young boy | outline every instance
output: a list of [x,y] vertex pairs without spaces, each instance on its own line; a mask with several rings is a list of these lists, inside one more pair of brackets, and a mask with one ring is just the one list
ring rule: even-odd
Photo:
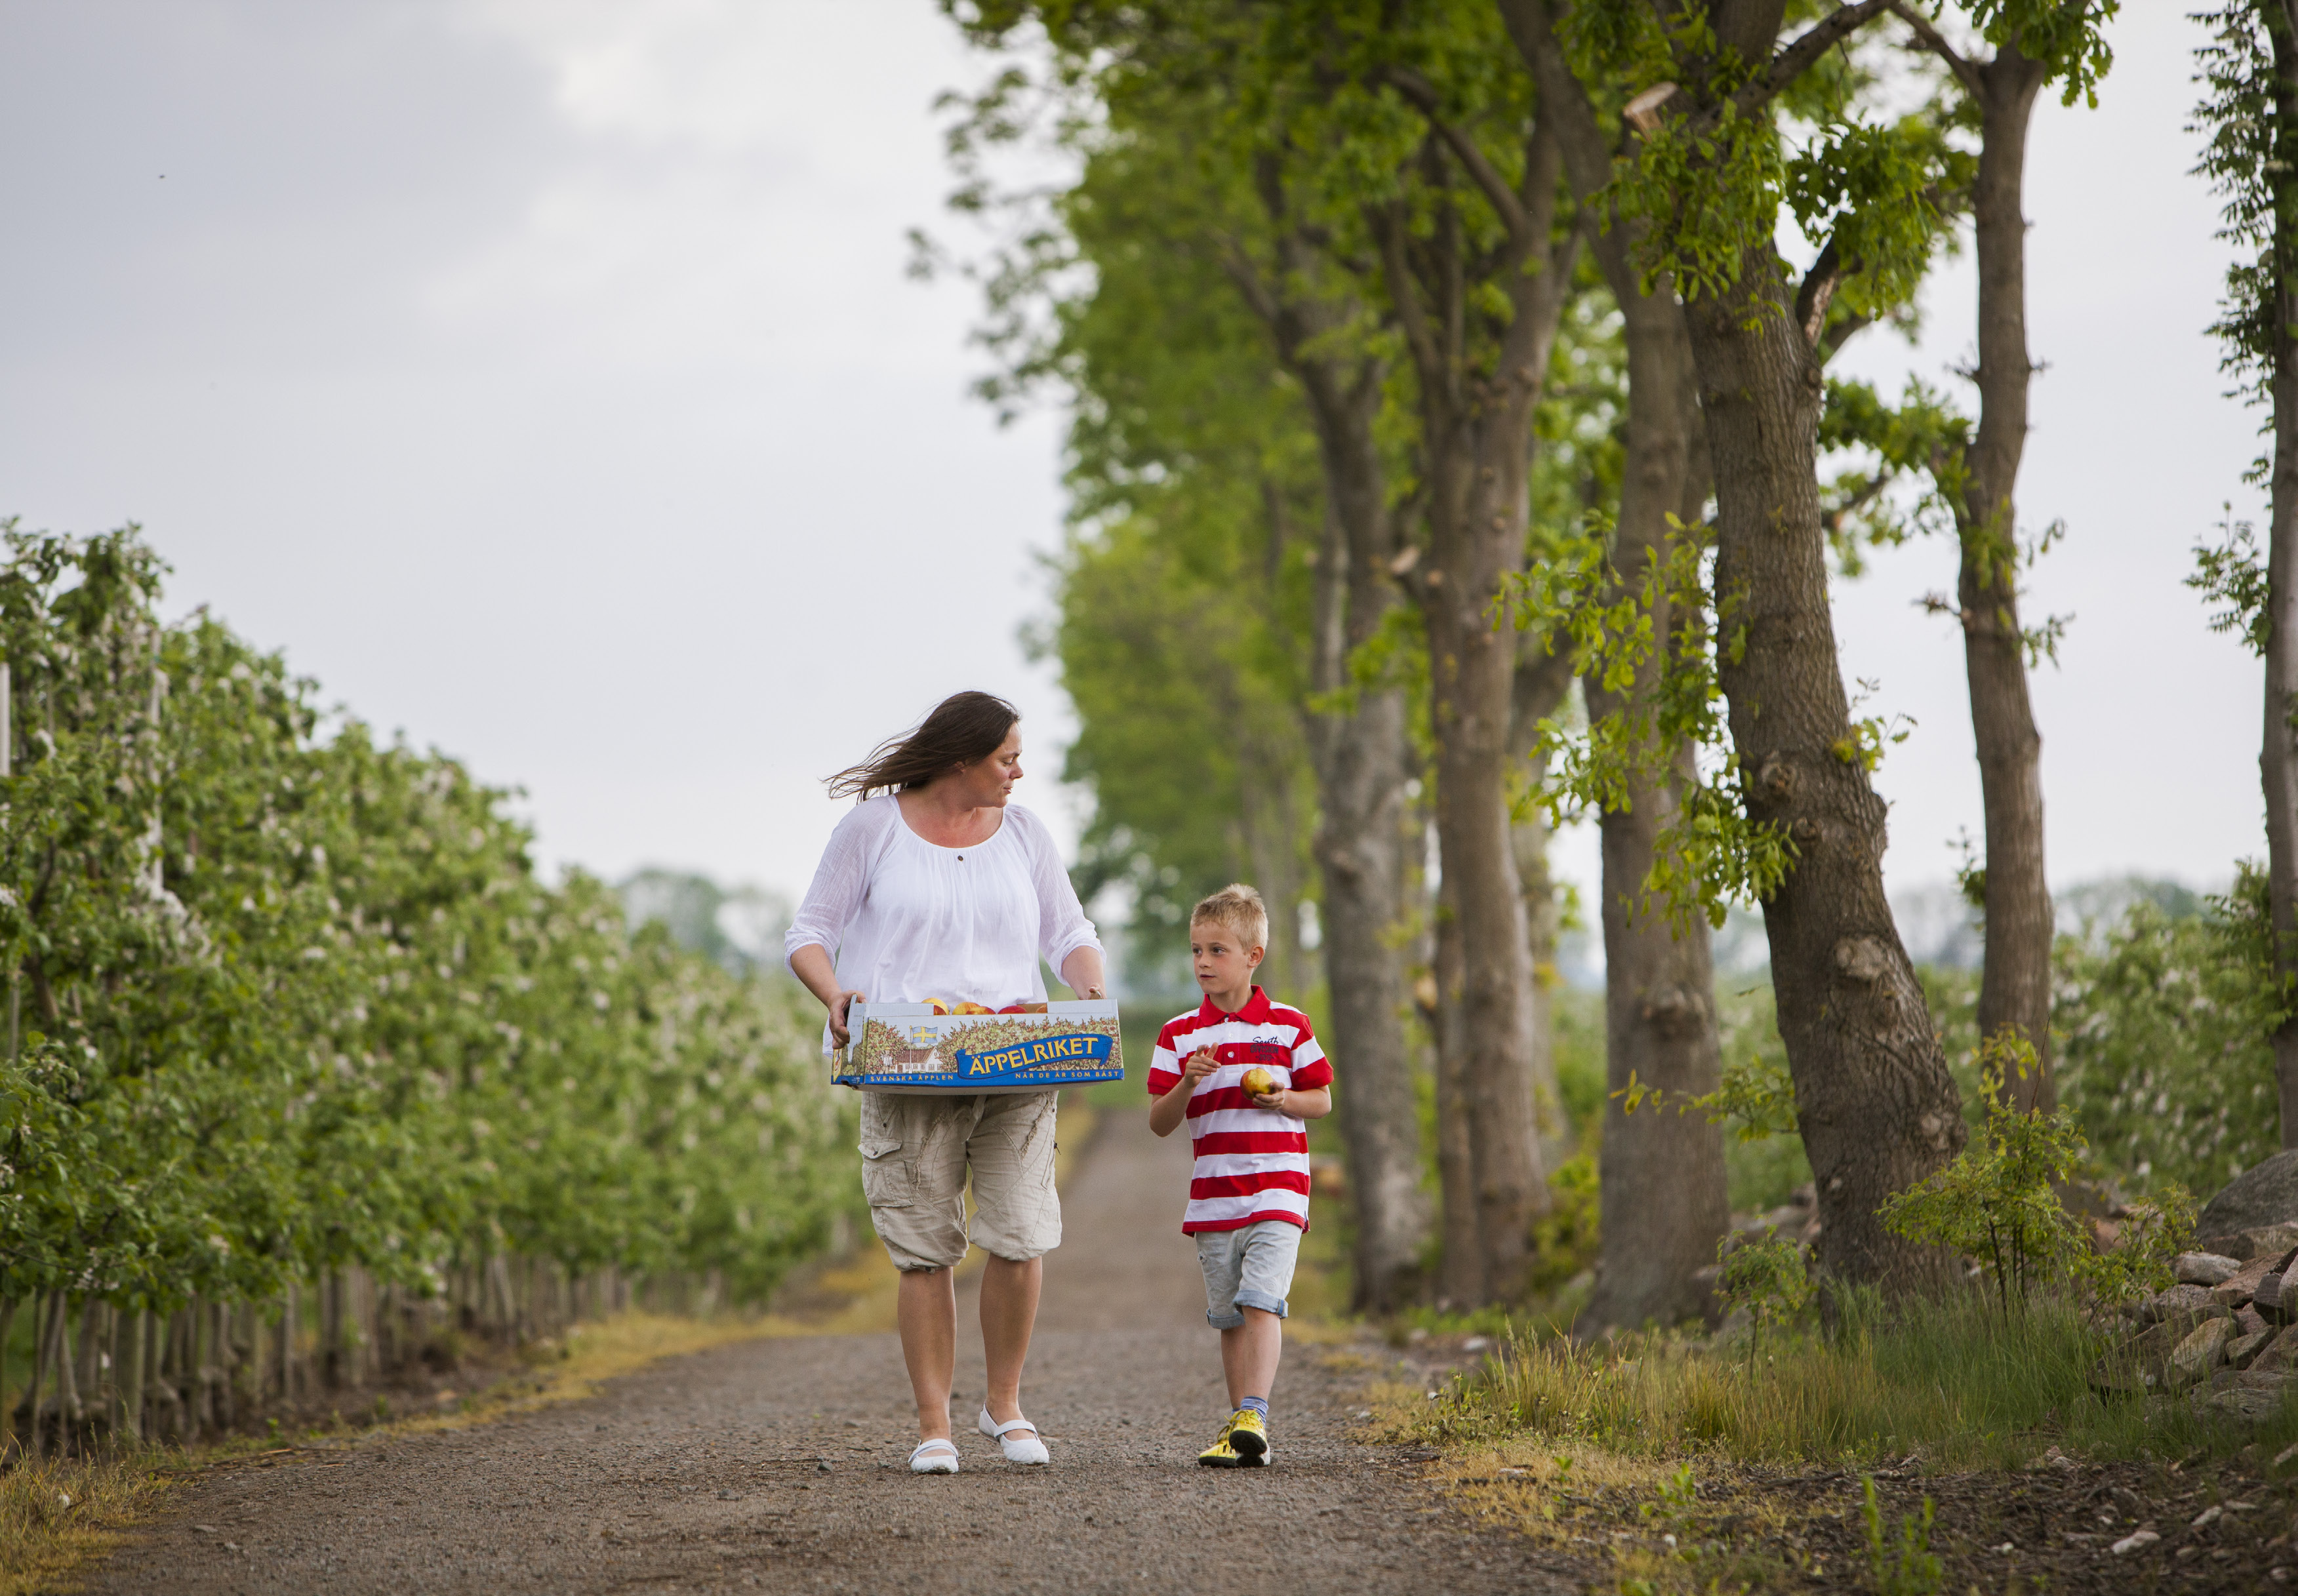
[[[1152,1129],[1161,1138],[1188,1120],[1196,1160],[1182,1230],[1195,1236],[1207,1293],[1209,1323],[1219,1328],[1231,1417],[1198,1462],[1210,1467],[1253,1467],[1270,1461],[1269,1396],[1282,1350],[1281,1327],[1301,1236],[1306,1228],[1310,1172],[1303,1121],[1330,1113],[1333,1071],[1301,1012],[1272,1002],[1252,980],[1266,949],[1269,916],[1256,889],[1236,883],[1201,901],[1193,911],[1190,935],[1195,976],[1205,999],[1197,1010],[1170,1021],[1161,1030],[1148,1074]],[[1243,1078],[1255,1069],[1267,1071],[1269,1089],[1249,1096]]]

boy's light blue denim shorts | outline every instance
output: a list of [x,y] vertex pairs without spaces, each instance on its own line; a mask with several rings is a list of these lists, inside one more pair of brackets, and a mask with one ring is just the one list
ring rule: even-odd
[[1287,1316],[1287,1298],[1302,1233],[1301,1227],[1285,1220],[1267,1220],[1239,1228],[1196,1233],[1195,1240],[1206,1285],[1209,1324],[1221,1329],[1242,1327],[1245,1307],[1261,1309],[1282,1319]]

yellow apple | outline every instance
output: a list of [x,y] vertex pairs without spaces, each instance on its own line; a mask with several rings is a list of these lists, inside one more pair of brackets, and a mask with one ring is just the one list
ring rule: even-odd
[[1277,1089],[1274,1078],[1267,1069],[1256,1066],[1247,1071],[1241,1079],[1240,1087],[1248,1096],[1256,1097],[1269,1094]]

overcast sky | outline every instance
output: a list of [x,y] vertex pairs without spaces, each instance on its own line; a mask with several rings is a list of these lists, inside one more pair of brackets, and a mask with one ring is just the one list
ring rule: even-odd
[[[1072,721],[1051,674],[1022,658],[1016,628],[1046,604],[1037,557],[1059,538],[1058,418],[1041,415],[1004,432],[969,398],[971,290],[905,280],[905,229],[937,225],[946,187],[933,96],[983,77],[930,0],[477,0],[319,5],[233,0],[0,0],[0,509],[33,527],[89,533],[137,519],[175,567],[169,612],[205,604],[367,719],[465,758],[484,780],[524,787],[545,859],[608,873],[660,862],[799,890],[836,815],[816,781],[961,685],[1014,697],[1037,757],[1022,795],[1073,836],[1074,809],[1050,781]],[[2255,418],[2222,398],[2208,325],[2224,257],[2192,165],[2190,28],[2170,4],[2130,4],[2098,112],[2046,105],[2037,118],[2028,192],[2036,424],[2020,495],[2028,525],[2063,519],[2068,537],[2033,577],[2032,610],[2072,615],[2061,666],[2037,682],[2054,881],[2136,870],[2215,883],[2261,840],[2258,670],[2179,583],[2228,498],[2247,513]],[[1954,550],[1935,543],[1892,553],[1838,600],[1847,674],[1880,682],[1874,707],[1919,723],[1886,764],[1895,886],[1943,879],[1959,829],[1980,830],[1957,641],[1914,601],[1954,582]],[[1895,387],[1909,369],[1943,385],[1971,350],[1971,276],[1957,264],[1936,281],[1919,350],[1872,335],[1845,362]],[[1591,876],[1593,848],[1571,841],[1566,873]]]

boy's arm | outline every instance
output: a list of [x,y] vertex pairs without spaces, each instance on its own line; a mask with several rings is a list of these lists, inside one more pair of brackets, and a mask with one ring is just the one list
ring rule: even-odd
[[1151,1105],[1150,1124],[1153,1133],[1161,1138],[1170,1135],[1186,1119],[1187,1104],[1198,1084],[1219,1065],[1212,1049],[1200,1047],[1186,1061],[1180,1080]]
[[1313,1089],[1282,1088],[1251,1099],[1258,1107],[1280,1112],[1302,1121],[1319,1119],[1327,1116],[1333,1111],[1330,1087],[1320,1087]]

